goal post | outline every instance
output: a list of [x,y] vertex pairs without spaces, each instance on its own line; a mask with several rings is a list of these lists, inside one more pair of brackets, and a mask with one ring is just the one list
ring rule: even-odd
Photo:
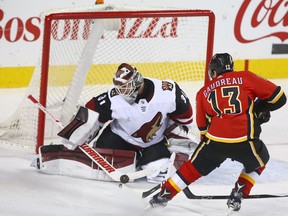
[[[134,65],[146,77],[175,80],[188,95],[191,83],[199,81],[204,82],[208,81],[208,63],[213,54],[215,19],[213,12],[206,10],[193,10],[158,8],[145,8],[105,5],[98,5],[87,7],[70,8],[46,12],[43,16],[43,42],[40,61],[36,67],[31,81],[25,96],[32,94],[51,113],[66,125],[80,106],[83,105],[91,98],[107,90],[112,84],[112,78],[118,66],[124,62]],[[7,121],[0,123],[0,140],[18,147],[38,152],[38,148],[42,145],[57,141],[58,126],[49,120],[42,111],[38,110],[25,98],[16,111]]]

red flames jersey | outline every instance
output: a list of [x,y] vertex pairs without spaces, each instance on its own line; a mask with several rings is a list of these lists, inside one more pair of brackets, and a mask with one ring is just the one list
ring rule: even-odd
[[246,71],[240,71],[238,72],[230,72],[222,74],[208,83],[198,91],[196,98],[196,119],[197,125],[202,135],[206,135],[209,139],[221,142],[230,143],[236,143],[259,137],[261,130],[260,124],[255,119],[253,112],[254,102],[256,98],[268,100],[268,102],[273,104],[280,98],[283,93],[280,87],[269,81],[260,77],[252,72]]

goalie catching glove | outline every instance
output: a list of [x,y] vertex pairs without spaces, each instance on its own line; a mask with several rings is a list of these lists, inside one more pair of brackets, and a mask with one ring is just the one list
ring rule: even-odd
[[99,115],[98,113],[81,106],[78,111],[77,113],[70,123],[57,134],[64,139],[62,141],[64,146],[70,150],[74,150],[77,146],[81,145],[84,143],[88,143],[94,139],[97,135],[100,128],[98,120]]
[[261,124],[265,123],[269,121],[271,116],[270,113],[269,106],[267,102],[259,100],[258,98],[255,102],[254,109],[254,114],[259,123]]

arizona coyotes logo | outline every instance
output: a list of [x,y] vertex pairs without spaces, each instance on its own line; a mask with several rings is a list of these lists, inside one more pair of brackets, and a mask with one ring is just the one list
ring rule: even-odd
[[142,125],[140,129],[139,129],[131,135],[136,138],[141,138],[144,143],[146,143],[152,140],[154,136],[155,136],[157,131],[161,128],[162,124],[161,123],[162,117],[163,117],[161,112],[158,112],[153,118],[151,121],[146,123]]
[[164,90],[168,90],[172,91],[173,87],[172,83],[166,81],[162,81],[162,89]]

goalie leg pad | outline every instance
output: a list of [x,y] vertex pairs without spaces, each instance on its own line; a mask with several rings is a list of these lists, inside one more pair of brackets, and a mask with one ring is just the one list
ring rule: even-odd
[[142,169],[145,169],[153,167],[157,170],[153,173],[149,175],[147,175],[147,181],[153,183],[160,183],[168,179],[176,170],[174,166],[173,166],[175,159],[175,153],[172,153],[170,157],[171,158],[165,158],[159,159],[157,160],[141,166]]
[[[39,153],[39,165],[38,169],[43,173],[49,174],[70,176],[84,178],[89,179],[93,179],[105,181],[114,181],[102,170],[84,153],[78,148],[74,150],[68,150],[65,146],[61,145],[50,145],[48,146],[41,146]],[[96,148],[97,151],[109,162],[116,168],[123,173],[136,172],[136,153],[133,151]]]

